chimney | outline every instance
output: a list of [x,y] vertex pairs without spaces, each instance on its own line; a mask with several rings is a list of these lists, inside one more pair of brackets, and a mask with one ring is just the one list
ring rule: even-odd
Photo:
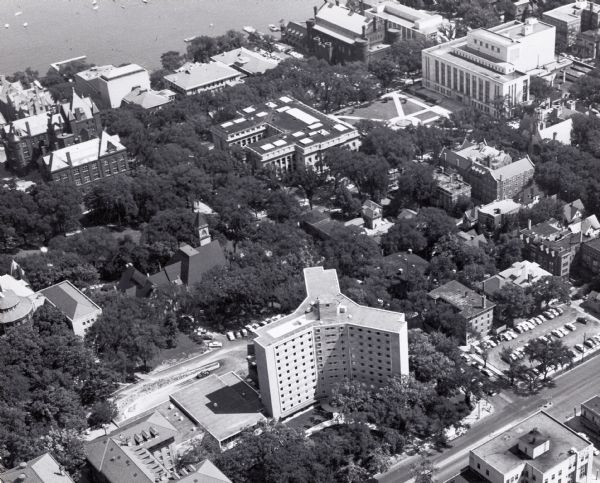
[[27,132],[29,137],[31,137],[31,131],[29,121],[26,121],[25,124]]
[[318,10],[317,6],[313,6],[314,17],[316,18]]
[[366,26],[364,25],[362,25],[362,38],[365,39],[366,39]]
[[69,151],[66,151],[67,163],[71,168],[73,166],[72,163],[72,162],[71,158],[70,153]]
[[407,250],[409,254],[412,254],[413,252],[412,248],[408,248],[408,250]]
[[485,308],[486,306],[486,297],[487,296],[483,295],[481,297],[482,308]]
[[532,226],[532,222],[530,218],[528,220],[528,230],[531,230]]

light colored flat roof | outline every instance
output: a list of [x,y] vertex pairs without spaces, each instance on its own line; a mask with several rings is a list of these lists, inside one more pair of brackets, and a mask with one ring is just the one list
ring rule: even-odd
[[220,62],[212,62],[208,63],[188,63],[173,74],[167,75],[163,78],[168,81],[184,90],[191,90],[199,88],[224,80],[232,79],[241,77],[240,72]]
[[[288,337],[294,333],[313,326],[322,326],[343,324],[395,332],[399,332],[405,324],[404,314],[360,305],[341,293],[336,271],[333,269],[325,270],[321,267],[304,268],[304,276],[307,296],[300,306],[291,314],[256,330],[257,337],[254,342],[266,346]],[[314,307],[317,300],[324,303],[328,303],[344,307],[344,312],[332,312],[319,317]]]
[[[472,453],[497,470],[505,474],[520,465],[525,463],[543,473],[567,459],[572,448],[579,452],[592,445],[571,429],[544,412],[540,411],[508,430],[473,450]],[[550,440],[549,451],[533,459],[523,454],[516,448],[519,439],[526,435],[532,430],[536,430]]]
[[499,209],[501,214],[504,214],[519,210],[523,206],[511,199],[504,199],[506,200],[501,200],[490,203],[479,208],[480,212],[491,215],[495,214],[494,210]]

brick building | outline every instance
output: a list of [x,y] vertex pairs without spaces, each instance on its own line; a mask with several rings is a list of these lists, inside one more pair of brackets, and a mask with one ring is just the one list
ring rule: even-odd
[[442,165],[459,173],[471,187],[471,197],[482,203],[490,203],[497,200],[513,199],[522,191],[523,187],[530,183],[534,174],[534,165],[528,157],[513,161],[509,154],[488,145],[484,142],[478,143],[466,141],[456,150],[452,150],[444,148],[440,155]]
[[492,327],[493,319],[493,311],[495,304],[489,301],[485,295],[480,295],[457,281],[453,280],[427,293],[436,303],[445,303],[452,307],[454,310],[464,321],[465,342],[468,343],[471,339],[474,331],[482,335],[486,335]]
[[54,182],[73,183],[77,186],[84,188],[101,179],[130,171],[131,162],[127,154],[126,149],[121,143],[118,135],[112,135],[102,132],[101,136],[81,143],[72,145],[52,152],[42,158],[42,167],[47,178]]
[[523,243],[523,255],[527,260],[538,263],[543,269],[556,276],[568,276],[569,274],[571,265],[583,242],[591,239],[582,232],[574,233],[570,230],[561,226],[556,220],[551,220],[521,230],[520,237]]
[[56,105],[49,91],[41,85],[38,81],[34,81],[29,88],[25,88],[20,81],[14,82],[9,82],[4,76],[0,76],[0,114],[8,122],[44,113],[56,113]]
[[446,172],[442,166],[433,175],[436,186],[435,201],[436,205],[451,213],[459,199],[464,198],[471,199],[471,186],[462,179],[462,176],[452,171]]

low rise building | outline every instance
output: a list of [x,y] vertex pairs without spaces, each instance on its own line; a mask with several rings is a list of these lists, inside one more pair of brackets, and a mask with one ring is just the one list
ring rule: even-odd
[[425,275],[430,265],[428,261],[410,251],[404,252],[400,252],[388,255],[384,257],[384,262],[385,266],[395,269],[401,279],[410,279],[413,274]]
[[463,319],[464,323],[465,342],[469,343],[475,332],[485,336],[492,327],[493,319],[493,311],[495,304],[489,301],[485,295],[480,295],[457,281],[453,280],[427,293],[436,303],[443,303],[448,305]]
[[236,49],[219,54],[210,58],[215,62],[225,65],[241,73],[242,77],[263,74],[267,71],[279,66],[280,59],[274,56],[268,57],[260,53],[248,49],[244,47],[241,47]]
[[581,404],[581,420],[583,424],[587,427],[592,430],[595,436],[600,436],[600,396],[596,395],[595,396]]
[[105,109],[116,108],[120,107],[124,97],[128,95],[131,91],[137,88],[146,89],[150,89],[150,78],[147,70],[136,64],[129,64],[117,67],[111,65],[97,66],[78,73],[74,76],[75,89],[80,95],[90,97],[94,100],[98,106]]
[[541,411],[531,416],[476,448],[470,451],[468,468],[460,475],[452,479],[455,483],[474,481],[497,483],[503,482],[532,481],[541,483],[562,481],[575,483],[586,482],[592,474],[593,444],[545,412]]
[[326,151],[334,147],[347,148],[351,150],[357,150],[360,144],[360,133],[352,126],[331,116],[326,115],[290,97],[283,96],[278,99],[256,106],[250,106],[241,110],[233,120],[218,124],[211,128],[213,142],[216,149],[226,150],[235,145],[245,148],[248,160],[259,167],[267,167],[280,171],[290,171],[304,167],[313,167],[323,161]]
[[20,81],[12,82],[8,81],[5,76],[0,75],[0,115],[8,122],[40,114],[49,113],[51,114],[56,112],[56,105],[49,91],[40,84],[37,80],[33,81],[29,88],[25,88]]
[[166,75],[164,79],[170,87],[176,92],[187,96],[205,92],[219,90],[227,86],[235,85],[243,76],[240,72],[220,62],[200,63],[192,63],[188,62],[178,69],[172,74]]
[[80,337],[84,337],[86,332],[94,323],[102,313],[102,309],[78,289],[70,282],[70,281],[66,280],[43,289],[39,291],[49,303],[60,311],[68,320],[74,333]]
[[471,199],[471,186],[463,180],[461,175],[450,171],[445,171],[443,167],[435,172],[433,176],[436,185],[435,204],[448,212],[452,212],[457,202],[462,198]]
[[377,229],[382,222],[383,210],[382,206],[375,202],[371,200],[366,200],[362,207],[362,212],[361,212],[363,220],[366,227],[372,230]]
[[554,44],[556,27],[529,17],[525,22],[512,21],[489,28],[472,29],[466,36],[440,44],[422,51],[423,87],[495,116],[512,111],[514,107],[529,101],[529,91],[530,75],[546,75],[563,66],[555,60]]
[[54,182],[71,183],[79,187],[86,188],[96,181],[111,176],[128,172],[132,167],[125,147],[120,142],[119,135],[110,135],[103,131],[100,137],[54,151],[42,158],[42,166],[48,179]]
[[493,202],[478,208],[478,222],[480,227],[484,227],[490,230],[495,230],[499,228],[507,221],[509,217],[517,214],[522,207],[523,206],[511,199],[504,199],[502,200]]
[[225,449],[231,446],[243,430],[253,427],[267,419],[262,413],[263,405],[258,393],[242,379],[232,372],[222,375],[210,375],[170,395],[169,399],[175,406],[193,422],[204,429],[206,433],[204,437],[216,443],[220,449]]
[[442,164],[446,168],[457,172],[471,188],[471,196],[482,203],[490,203],[497,200],[511,199],[517,196],[523,188],[532,181],[534,173],[534,163],[527,157],[514,161],[510,155],[489,145],[485,142],[477,143],[465,140],[459,148],[454,150],[444,148],[440,156]]
[[486,295],[493,296],[499,290],[506,285],[514,285],[524,289],[529,287],[533,284],[545,277],[553,275],[551,273],[541,268],[537,263],[525,260],[513,263],[512,266],[483,281],[483,290]]
[[50,453],[46,453],[29,461],[20,463],[17,467],[3,471],[0,470],[0,482],[7,483],[75,483],[64,469],[54,458]]
[[388,40],[392,43],[403,40],[418,39],[436,41],[440,35],[440,28],[445,24],[449,22],[440,15],[432,13],[428,11],[415,9],[394,0],[386,0],[375,5],[371,8],[365,11],[366,18],[375,19],[376,24],[383,24],[384,38]]
[[178,448],[192,438],[198,435],[193,422],[180,413],[171,403],[168,407],[164,405],[140,417],[122,423],[114,432],[86,443],[84,449],[89,466],[92,480],[107,483],[154,483],[162,481],[172,481],[180,483],[207,482],[232,482],[211,463],[207,465],[207,459],[196,466],[188,465],[182,468],[177,467]]
[[304,269],[304,274],[307,296],[295,312],[256,330],[254,345],[261,399],[269,415],[277,419],[286,417],[329,395],[334,385],[348,378],[376,387],[387,384],[390,378],[408,374],[408,351],[407,328],[403,314],[359,305],[341,293],[335,269],[325,270],[321,266]]
[[600,273],[600,238],[596,238],[581,244],[581,257],[583,266],[590,271],[595,274]]
[[165,89],[158,91],[151,89],[135,88],[123,98],[123,104],[133,106],[137,106],[148,111],[153,111],[161,109],[164,106],[170,103],[175,99],[176,93],[169,89]]
[[582,232],[574,233],[555,220],[550,220],[521,230],[520,237],[523,243],[523,255],[527,260],[538,263],[541,267],[555,276],[569,276],[571,265],[582,244],[592,239]]

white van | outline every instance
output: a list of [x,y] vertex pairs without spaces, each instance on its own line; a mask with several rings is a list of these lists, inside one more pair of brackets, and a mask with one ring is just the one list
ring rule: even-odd
[[212,341],[214,342],[210,342],[208,345],[209,348],[219,348],[223,347],[223,345],[222,343],[217,341]]

